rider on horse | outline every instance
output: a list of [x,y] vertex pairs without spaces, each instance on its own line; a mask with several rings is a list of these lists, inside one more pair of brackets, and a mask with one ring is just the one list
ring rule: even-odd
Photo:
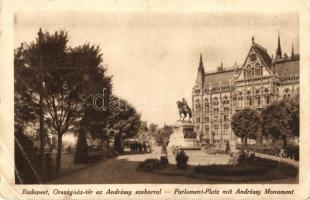
[[183,113],[183,121],[185,118],[185,116],[186,118],[188,113],[189,119],[190,120],[192,116],[192,113],[190,107],[188,105],[186,100],[185,99],[184,97],[182,100],[183,101],[177,101],[177,106],[178,104],[180,118],[181,118]]

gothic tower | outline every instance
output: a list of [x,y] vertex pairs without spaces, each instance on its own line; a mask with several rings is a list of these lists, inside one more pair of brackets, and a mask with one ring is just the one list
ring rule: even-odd
[[203,63],[202,58],[202,54],[200,54],[200,59],[199,63],[197,76],[196,81],[196,85],[200,86],[202,88],[204,84],[205,80],[205,72]]
[[280,40],[280,36],[278,34],[278,47],[277,47],[275,60],[278,61],[276,60],[281,60],[282,58],[282,53]]

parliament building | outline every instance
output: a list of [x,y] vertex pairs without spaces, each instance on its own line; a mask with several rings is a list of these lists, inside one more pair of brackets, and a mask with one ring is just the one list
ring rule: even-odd
[[239,65],[235,64],[231,67],[224,67],[222,63],[215,71],[205,71],[201,54],[199,63],[196,81],[192,91],[192,102],[193,122],[197,136],[200,140],[201,144],[212,144],[223,149],[228,141],[230,145],[236,144],[237,138],[234,134],[231,128],[231,119],[234,113],[241,109],[248,108],[256,109],[260,110],[273,102],[283,99],[290,98],[294,95],[299,93],[299,55],[294,53],[293,45],[289,57],[286,53],[282,53],[280,38],[278,35],[278,45],[275,53],[275,57],[269,55],[266,49],[255,42],[253,36],[251,46],[243,64]]

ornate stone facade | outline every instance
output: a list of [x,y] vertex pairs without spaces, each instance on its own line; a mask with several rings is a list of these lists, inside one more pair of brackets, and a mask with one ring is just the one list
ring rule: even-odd
[[201,54],[200,57],[199,66],[195,85],[192,92],[192,101],[193,123],[201,143],[213,144],[223,149],[228,140],[231,144],[235,144],[237,139],[232,131],[230,121],[233,114],[239,110],[246,108],[261,109],[275,101],[285,98],[289,98],[299,93],[299,55],[294,53],[293,46],[290,57],[282,53],[280,41],[280,37],[278,37],[278,45],[274,60],[267,52],[265,48],[254,42],[254,38],[252,38],[252,44],[243,64],[230,67],[224,68],[222,62],[216,71],[205,72]]

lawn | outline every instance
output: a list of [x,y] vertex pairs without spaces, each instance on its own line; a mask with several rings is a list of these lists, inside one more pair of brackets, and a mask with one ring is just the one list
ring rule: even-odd
[[[276,180],[276,183],[287,183],[286,179],[287,180],[290,180],[289,183],[298,183],[298,168],[285,163],[281,163],[276,161],[266,160],[268,159],[256,158],[256,163],[246,164],[239,164],[235,166],[229,165],[220,165],[198,166],[187,166],[186,170],[177,169],[176,165],[170,164],[167,167],[158,169],[151,172],[152,173],[158,174],[166,176],[183,176],[196,179],[209,181],[211,180],[220,183],[274,183]],[[286,181],[281,182],[281,180],[285,180]]]

